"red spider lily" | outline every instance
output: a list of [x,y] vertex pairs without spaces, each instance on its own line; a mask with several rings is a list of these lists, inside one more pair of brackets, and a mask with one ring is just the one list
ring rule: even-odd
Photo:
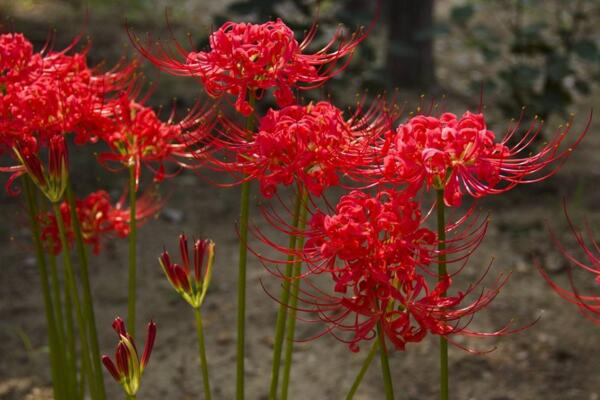
[[[21,34],[5,34],[0,36],[0,140],[0,151],[8,149],[12,153],[16,154],[21,164],[13,167],[2,167],[0,171],[13,173],[7,184],[8,193],[15,194],[9,187],[17,176],[24,171],[23,160],[19,158],[19,154],[30,159],[44,147],[49,146],[51,141],[57,141],[56,137],[71,133],[75,134],[75,142],[80,144],[95,140],[96,135],[108,126],[110,121],[104,116],[104,97],[108,92],[121,88],[129,80],[135,66],[134,62],[122,68],[118,67],[103,74],[87,66],[87,48],[72,55],[67,54],[77,44],[77,39],[62,52],[52,52],[46,48],[40,52],[34,53],[32,44]],[[37,174],[38,183],[42,183]]]
[[[438,118],[433,116],[417,115],[398,127],[394,135],[390,136],[382,147],[384,160],[381,171],[386,181],[407,183],[414,191],[424,184],[428,187],[445,188],[445,205],[456,206],[460,204],[463,194],[466,193],[476,198],[491,194],[502,193],[521,183],[538,182],[556,173],[571,151],[583,138],[590,126],[591,115],[586,127],[573,144],[566,149],[561,149],[561,145],[567,136],[572,126],[571,121],[557,132],[537,153],[524,156],[522,154],[541,132],[542,123],[534,122],[515,145],[508,144],[518,131],[519,123],[512,127],[501,141],[497,141],[494,133],[488,129],[483,115],[466,112],[459,118],[451,113],[444,113]],[[550,167],[554,162],[559,165]]]
[[137,351],[134,340],[127,332],[123,320],[118,316],[114,321],[112,325],[119,338],[119,342],[116,347],[115,362],[112,361],[108,355],[102,355],[102,361],[104,365],[113,378],[122,386],[127,395],[131,396],[135,396],[139,388],[144,370],[148,363],[153,347],[156,335],[156,324],[152,321],[148,324],[147,331],[147,336],[142,357],[140,358]]
[[[170,257],[166,249],[159,258],[159,262],[169,282],[178,293],[194,308],[200,308],[206,295],[212,275],[212,268],[214,261],[214,243],[210,240],[196,240],[194,244],[193,264],[194,270],[192,271],[190,267],[190,261],[188,245],[186,236],[182,234],[179,238],[180,242],[180,249],[182,265],[175,264],[171,263]],[[206,254],[206,264],[204,261]]]
[[25,137],[14,145],[14,153],[20,164],[20,165],[12,167],[0,167],[0,171],[13,173],[6,185],[8,191],[11,192],[10,187],[15,179],[22,174],[27,173],[36,185],[51,202],[57,202],[61,199],[66,188],[68,177],[68,162],[67,149],[63,136],[57,135],[49,139],[48,148],[48,159],[47,166],[44,166],[39,154],[40,150],[38,142],[34,137]]
[[[474,315],[492,301],[509,278],[501,275],[493,286],[476,295],[475,291],[487,273],[482,273],[482,278],[462,292],[453,295],[445,294],[451,285],[453,274],[444,276],[439,282],[437,273],[430,271],[429,267],[438,252],[436,234],[424,227],[419,204],[411,198],[409,192],[382,190],[373,197],[356,190],[342,197],[331,215],[315,212],[310,223],[310,228],[305,234],[308,239],[301,256],[306,261],[308,270],[296,279],[303,279],[304,284],[298,299],[305,305],[299,310],[316,314],[319,320],[327,324],[326,330],[342,341],[349,343],[351,350],[358,351],[360,342],[373,338],[377,322],[382,323],[384,333],[398,350],[404,350],[406,343],[421,341],[428,333],[445,336],[457,334],[476,336],[491,336],[512,333],[507,327],[491,333],[476,332],[467,328]],[[466,260],[484,236],[486,223],[465,234],[461,233],[446,241],[447,249],[443,254],[465,254],[450,262]],[[316,277],[325,272],[332,280],[330,289],[321,289],[315,282],[323,282]],[[471,295],[476,297],[469,305],[462,305]],[[447,232],[456,229],[456,223],[447,226]],[[432,284],[428,283],[427,276],[436,281]],[[344,337],[347,332],[351,337]]]
[[46,49],[34,54],[32,46],[21,34],[6,34],[0,36],[3,51],[0,55],[0,80],[2,96],[0,98],[0,143],[8,147],[13,147],[15,141],[21,140],[25,136],[34,136],[44,144],[50,138],[58,134],[75,133],[76,143],[84,143],[93,139],[107,122],[101,113],[105,94],[121,88],[130,80],[136,64],[120,65],[105,73],[101,73],[98,68],[91,69],[87,64],[87,54],[89,47],[72,55],[66,54],[74,48],[79,39],[75,39],[64,51],[53,52]]
[[[581,233],[575,227],[567,212],[565,203],[564,211],[571,230],[577,242],[578,246],[582,249],[587,260],[583,261],[579,260],[565,249],[552,233],[552,237],[561,252],[570,263],[596,276],[595,281],[600,284],[600,245],[596,242],[592,236],[590,227],[586,225],[586,230],[589,237],[587,242]],[[569,274],[572,290],[565,289],[553,281],[544,269],[538,265],[538,269],[544,278],[557,293],[565,300],[578,306],[584,316],[595,323],[600,323],[600,296],[586,295],[582,295],[575,286],[571,274]]]
[[[129,209],[124,208],[125,200],[124,195],[114,207],[110,201],[110,195],[105,191],[101,190],[92,193],[80,200],[76,200],[76,210],[84,242],[91,246],[95,254],[99,253],[102,236],[113,234],[123,238],[129,235],[129,222],[130,216]],[[48,250],[55,254],[59,254],[62,250],[56,218],[52,213],[43,213],[39,217],[41,228],[41,237]],[[163,204],[155,192],[146,192],[138,199],[136,211],[136,221],[140,224],[159,211]],[[63,202],[60,206],[62,217],[65,222],[67,239],[70,245],[74,239],[74,233],[72,229],[70,209],[68,202]]]
[[162,122],[152,109],[143,105],[144,99],[139,102],[132,99],[135,95],[135,90],[130,89],[122,94],[116,99],[108,103],[106,113],[111,114],[112,126],[102,132],[101,138],[111,149],[112,153],[102,153],[98,157],[101,162],[117,161],[126,167],[135,166],[136,188],[139,181],[141,163],[159,162],[159,168],[155,171],[155,180],[160,181],[165,178],[164,161],[170,161],[182,168],[196,168],[200,164],[191,162],[202,158],[207,149],[207,144],[212,125],[212,109],[194,107],[179,123],[173,123],[174,109],[166,123]]
[[223,150],[223,159],[232,154],[236,159],[230,162],[218,160],[219,155],[216,151],[213,159],[216,166],[227,171],[240,173],[248,180],[255,179],[259,181],[262,194],[266,197],[272,197],[275,193],[278,185],[289,185],[295,182],[306,187],[313,195],[320,196],[326,188],[339,184],[339,174],[348,174],[373,160],[372,143],[389,129],[393,116],[387,109],[382,101],[376,102],[363,113],[359,106],[354,114],[347,119],[342,111],[328,102],[322,101],[315,104],[287,106],[280,110],[271,109],[259,121],[258,132],[247,132],[228,121],[224,120],[225,130],[220,138],[215,139],[214,145],[217,150]]
[[[279,19],[261,24],[227,22],[209,36],[210,50],[197,52],[184,49],[180,44],[176,43],[176,54],[159,44],[144,46],[138,38],[130,32],[131,39],[135,47],[148,59],[159,68],[173,75],[195,77],[201,80],[207,93],[214,97],[219,97],[226,93],[236,96],[235,109],[247,117],[254,109],[248,101],[248,92],[275,88],[274,95],[279,106],[291,105],[295,99],[291,88],[308,89],[317,87],[344,69],[350,61],[350,57],[359,43],[365,38],[366,34],[356,33],[345,39],[340,28],[322,49],[312,54],[303,53],[316,36],[316,24],[312,27],[300,44],[295,38],[293,31]],[[336,65],[337,61],[347,58],[341,65]]]

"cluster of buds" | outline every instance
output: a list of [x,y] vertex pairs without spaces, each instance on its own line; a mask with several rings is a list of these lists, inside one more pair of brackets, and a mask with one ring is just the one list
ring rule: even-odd
[[55,203],[59,201],[62,197],[66,188],[68,179],[68,164],[67,149],[64,137],[60,135],[55,135],[49,140],[48,147],[48,160],[47,167],[44,167],[43,163],[39,156],[38,144],[35,138],[29,137],[15,145],[14,152],[22,167],[20,173],[13,175],[15,177],[26,172],[37,186],[51,202]]
[[114,321],[112,325],[119,338],[119,343],[117,344],[114,363],[107,355],[102,355],[102,361],[107,370],[116,381],[122,385],[123,389],[128,396],[135,396],[140,386],[141,378],[150,358],[156,335],[156,324],[152,321],[148,324],[147,331],[147,336],[142,357],[139,357],[133,337],[127,333],[123,320],[118,316]]
[[198,309],[202,305],[209,286],[212,274],[212,268],[214,261],[214,250],[215,244],[210,240],[196,240],[194,244],[193,265],[194,270],[192,275],[188,245],[186,236],[182,234],[179,239],[181,258],[181,265],[173,264],[166,249],[159,258],[159,262],[168,280],[173,287],[193,308]]

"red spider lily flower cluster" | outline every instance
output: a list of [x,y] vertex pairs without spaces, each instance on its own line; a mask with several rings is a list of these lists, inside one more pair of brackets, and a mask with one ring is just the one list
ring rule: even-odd
[[[76,200],[76,214],[78,218],[84,242],[91,246],[95,254],[99,253],[102,236],[112,234],[122,238],[129,236],[129,224],[130,214],[129,209],[124,207],[125,201],[124,197],[119,200],[114,207],[111,203],[109,194],[105,191],[100,190],[90,194],[84,198]],[[52,212],[41,214],[38,218],[40,222],[42,241],[46,244],[46,248],[54,254],[59,254],[62,250],[56,218]],[[141,223],[157,213],[162,206],[162,202],[154,192],[146,192],[138,199],[136,211],[136,222]],[[67,239],[70,245],[75,238],[71,222],[71,214],[68,202],[63,202],[60,207],[62,217],[65,222]]]
[[[333,290],[323,290],[311,284],[300,296],[300,300],[309,306],[306,311],[315,312],[328,326],[327,331],[349,344],[351,350],[358,351],[360,342],[373,338],[376,325],[381,324],[385,335],[398,350],[404,350],[406,343],[421,341],[428,333],[444,336],[455,334],[478,335],[498,335],[506,333],[504,329],[494,333],[484,334],[467,329],[468,322],[461,326],[461,320],[468,319],[492,301],[506,280],[502,278],[495,287],[486,290],[470,304],[461,306],[466,297],[474,291],[478,282],[465,291],[452,295],[446,295],[452,280],[448,274],[438,281],[436,274],[429,271],[429,266],[436,254],[437,237],[435,233],[422,226],[423,219],[419,204],[405,191],[381,190],[373,197],[356,190],[341,198],[332,214],[315,213],[311,220],[303,255],[310,268],[306,275],[326,273],[331,275]],[[468,245],[462,246],[461,250],[477,245],[485,233],[481,229]],[[344,332],[351,332],[351,338],[342,337]],[[436,279],[434,284],[428,283],[428,276]]]
[[193,168],[199,164],[191,162],[201,158],[201,154],[206,150],[208,134],[212,128],[212,110],[195,107],[178,123],[173,122],[174,111],[167,122],[161,121],[152,109],[133,99],[133,90],[129,90],[108,103],[105,112],[110,115],[111,125],[101,132],[101,138],[110,148],[112,152],[99,154],[99,160],[103,163],[110,161],[116,161],[127,167],[134,166],[136,182],[139,182],[141,163],[159,162],[160,166],[155,172],[155,180],[160,181],[165,177],[164,162],[171,161],[183,168]]
[[[161,69],[174,75],[195,77],[201,80],[207,93],[214,97],[219,97],[226,93],[236,96],[235,109],[246,117],[254,110],[248,99],[248,92],[275,88],[274,95],[279,106],[286,106],[292,104],[294,100],[293,88],[308,89],[317,87],[342,70],[348,64],[349,57],[364,38],[365,34],[353,34],[348,40],[344,39],[340,29],[322,49],[312,54],[303,53],[314,39],[317,26],[313,26],[301,43],[296,40],[293,31],[281,19],[260,24],[227,22],[209,36],[210,51],[189,52],[177,45],[178,54],[174,55],[159,45],[155,52],[143,46],[138,38],[132,36],[132,41],[141,53]],[[348,59],[337,67],[336,62],[347,57]]]
[[[581,232],[576,229],[567,212],[565,204],[565,214],[572,232],[580,249],[582,250],[585,257],[584,262],[578,259],[565,249],[563,245],[552,235],[554,241],[567,260],[573,265],[595,275],[595,283],[600,283],[600,244],[593,239],[590,226],[586,226],[586,230],[589,237],[587,241]],[[600,296],[596,295],[589,295],[581,294],[574,284],[571,273],[569,276],[572,289],[570,290],[563,288],[552,280],[546,271],[538,265],[538,269],[544,278],[557,293],[565,300],[578,306],[582,313],[587,319],[600,324]]]
[[181,258],[181,265],[173,264],[166,249],[159,258],[159,262],[169,282],[178,294],[194,308],[201,308],[208,289],[212,275],[212,268],[214,261],[214,243],[210,240],[197,240],[194,242],[193,265],[193,273],[191,267],[188,244],[186,236],[182,234],[179,239]]
[[127,333],[123,320],[118,316],[114,321],[112,325],[119,338],[119,342],[116,348],[115,359],[114,363],[108,355],[102,355],[102,361],[104,365],[113,378],[120,384],[127,395],[131,396],[135,396],[139,388],[144,370],[148,363],[153,347],[156,335],[156,324],[152,321],[148,324],[147,331],[147,336],[143,352],[140,358],[133,338]]
[[[103,73],[90,69],[87,64],[87,49],[72,55],[66,54],[75,47],[77,40],[61,52],[42,51],[34,54],[32,44],[22,34],[5,34],[0,36],[0,150],[15,153],[20,165],[0,169],[13,174],[7,185],[10,193],[10,185],[18,175],[24,172],[35,173],[31,167],[41,149],[61,140],[55,138],[70,133],[74,133],[76,143],[81,144],[94,140],[98,132],[105,128],[109,122],[103,114],[105,96],[110,92],[123,87],[130,78],[136,65],[132,64]],[[43,184],[39,175],[31,175],[38,185]],[[51,158],[54,150],[50,149]]]
[[34,136],[44,145],[51,137],[69,132],[75,133],[77,143],[84,143],[93,139],[92,131],[96,131],[105,121],[101,114],[105,95],[123,86],[130,78],[135,65],[131,64],[121,69],[115,69],[106,73],[99,73],[87,66],[87,49],[72,55],[66,54],[74,48],[77,40],[61,52],[43,52],[34,53],[31,43],[21,34],[5,34],[0,36],[1,49],[0,80],[2,96],[0,98],[0,143],[10,148],[19,140],[26,136]]
[[[512,127],[502,140],[497,141],[495,133],[488,129],[483,113],[466,112],[459,119],[455,114],[445,113],[438,117],[423,115],[417,115],[399,126],[394,134],[389,137],[382,149],[383,162],[382,171],[386,181],[408,183],[414,190],[424,185],[444,190],[446,206],[458,206],[465,192],[476,198],[489,194],[502,193],[521,183],[537,182],[548,177],[557,171],[556,167],[540,176],[535,175],[553,163],[563,161],[570,154],[572,147],[565,149],[559,148],[572,127],[570,122],[535,154],[525,156],[521,155],[540,133],[542,124],[535,121],[514,145],[510,144],[519,129],[519,122]],[[589,128],[589,121],[587,126],[573,146],[577,145]]]
[[229,163],[216,161],[217,165],[228,171],[242,172],[246,179],[255,179],[259,181],[262,194],[270,199],[280,185],[290,185],[295,181],[314,195],[319,196],[329,187],[339,184],[339,177],[341,173],[347,174],[372,160],[371,150],[373,141],[389,129],[390,116],[386,113],[383,102],[377,102],[363,114],[359,108],[350,118],[346,118],[341,110],[327,101],[322,101],[315,104],[287,106],[279,110],[270,109],[260,120],[257,133],[245,131],[230,123],[226,123],[226,130],[223,137],[215,140],[215,147],[223,149],[228,153],[234,153],[235,161]]

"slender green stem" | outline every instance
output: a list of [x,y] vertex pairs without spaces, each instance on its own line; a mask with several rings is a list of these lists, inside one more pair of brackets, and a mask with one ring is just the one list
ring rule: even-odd
[[364,376],[368,370],[374,358],[377,353],[379,343],[377,341],[372,344],[370,351],[364,361],[362,366],[354,381],[352,386],[346,397],[346,400],[352,400],[361,383]]
[[[65,353],[65,368],[69,370],[68,374],[69,384],[69,396],[75,396],[79,399],[83,399],[85,388],[77,385],[77,361],[76,342],[74,330],[73,313],[73,309],[70,292],[66,286],[65,289],[64,301],[65,311]],[[84,380],[80,370],[80,382]],[[67,280],[65,271],[65,273],[65,283]]]
[[393,400],[394,398],[393,388],[390,369],[387,350],[381,321],[379,321],[377,325],[377,337],[380,349],[380,357],[385,390],[386,400]]
[[[240,238],[239,243],[238,285],[238,303],[237,326],[237,349],[236,372],[236,400],[244,400],[244,376],[245,370],[244,366],[245,360],[245,328],[246,282],[247,251],[248,231],[249,207],[250,181],[245,181],[241,186],[239,229]],[[246,132],[253,132],[255,125],[255,119],[253,114],[247,117],[246,126]],[[255,104],[255,94],[250,91],[249,102],[253,108]]]
[[129,168],[129,205],[130,209],[129,234],[129,261],[128,284],[128,314],[127,323],[128,331],[132,337],[135,337],[136,313],[136,287],[137,253],[137,232],[136,209],[136,190],[137,192],[135,165],[131,165]]
[[202,376],[203,381],[204,397],[205,400],[211,400],[211,392],[210,387],[208,365],[206,355],[205,346],[205,342],[203,329],[202,316],[199,308],[195,308],[194,311],[196,322],[196,328],[198,339],[199,354],[200,360],[200,365]]
[[77,251],[80,264],[80,275],[82,283],[83,293],[83,313],[88,326],[92,365],[96,379],[97,387],[97,392],[100,399],[105,399],[106,395],[105,393],[103,373],[101,363],[95,315],[89,277],[88,257],[82,234],[77,212],[75,197],[69,180],[67,184],[66,193],[67,200],[69,205],[72,227],[75,234]]
[[86,325],[82,310],[72,264],[70,258],[68,242],[66,236],[66,231],[59,204],[54,202],[52,205],[57,222],[62,249],[63,259],[65,270],[65,276],[66,284],[71,301],[74,307],[75,315],[80,338],[82,367],[85,375],[87,375],[90,394],[93,400],[99,400],[99,396],[97,392],[97,386],[93,372],[91,368],[90,353],[90,349],[86,332]]
[[137,398],[137,396],[135,395],[130,395],[126,394],[126,400],[136,400]]
[[62,301],[61,290],[55,254],[50,253],[48,257],[50,265],[51,275],[51,281],[53,292],[57,329],[64,362],[63,372],[67,381],[66,390],[69,398],[84,398],[78,394],[77,379],[77,370],[75,360],[75,344],[72,325],[72,312],[68,293],[65,293],[65,306],[69,312],[68,316],[71,319],[65,319],[62,309]]
[[[287,320],[287,331],[284,364],[284,370],[282,379],[281,394],[281,400],[287,400],[291,371],[295,333],[297,307],[300,283],[300,279],[302,260],[297,258],[294,264],[291,281],[289,305],[289,310]],[[302,197],[299,212],[298,230],[296,244],[296,249],[302,249],[304,245],[304,238],[303,233],[306,225],[308,193],[304,186],[302,189]]]
[[[444,189],[437,189],[437,219],[438,241],[438,279],[441,280],[447,275],[445,245],[446,232],[445,229],[445,214],[444,193]],[[448,359],[448,342],[446,338],[440,335],[440,400],[448,400],[449,396],[449,382]]]
[[66,394],[66,385],[64,381],[64,375],[61,374],[61,369],[65,367],[62,357],[64,353],[60,345],[54,312],[54,307],[50,291],[46,260],[44,255],[44,251],[41,239],[39,223],[37,217],[38,209],[33,185],[29,177],[23,177],[23,183],[28,211],[30,219],[31,230],[35,248],[42,292],[44,303],[47,326],[50,355],[51,371],[54,397],[58,400],[67,399]]
[[[296,246],[296,241],[297,235],[291,234],[289,238],[288,248],[290,252],[287,259],[284,279],[280,293],[279,300],[280,303],[277,315],[274,339],[272,373],[271,383],[269,397],[270,400],[276,400],[281,359],[282,346],[285,329],[290,290],[291,279],[293,271],[294,259],[294,253]],[[292,226],[294,229],[298,229],[299,213],[302,200],[302,191],[298,190],[296,197],[294,208]]]

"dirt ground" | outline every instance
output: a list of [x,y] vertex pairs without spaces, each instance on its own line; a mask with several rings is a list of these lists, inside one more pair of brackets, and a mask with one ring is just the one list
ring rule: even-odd
[[[456,341],[482,349],[497,346],[496,350],[486,355],[472,355],[452,346],[450,350],[451,391],[454,399],[501,400],[595,400],[600,398],[597,376],[600,366],[600,328],[585,320],[576,310],[553,293],[533,266],[540,261],[557,281],[567,285],[567,264],[548,237],[547,225],[551,225],[567,248],[576,248],[561,210],[561,200],[566,197],[573,218],[580,223],[587,218],[594,229],[600,226],[600,193],[595,186],[600,180],[600,119],[596,117],[588,136],[557,175],[541,183],[519,187],[506,194],[481,200],[479,207],[493,217],[486,238],[466,268],[457,287],[476,278],[493,256],[496,262],[491,274],[512,271],[512,278],[494,302],[471,324],[474,329],[493,330],[513,319],[518,327],[541,317],[538,323],[521,333],[500,339]],[[234,224],[237,213],[238,189],[218,189],[188,172],[165,184],[162,191],[170,196],[162,215],[148,222],[139,230],[138,332],[143,332],[143,323],[151,318],[159,325],[155,349],[138,395],[139,399],[198,399],[202,393],[192,310],[172,292],[156,260],[164,245],[175,253],[177,236],[182,230],[192,236],[213,238],[217,245],[217,259],[211,286],[203,310],[212,385],[215,399],[234,399],[237,240]],[[19,200],[4,195],[0,198],[3,220],[0,233],[0,399],[49,399],[50,385],[42,299],[24,210]],[[367,344],[358,355],[330,336],[296,345],[290,399],[336,400],[344,397],[366,355]],[[246,388],[248,400],[266,399],[270,377],[271,347],[277,304],[266,295],[260,283],[276,292],[278,283],[254,257],[250,257],[248,275]],[[113,354],[116,339],[110,325],[116,315],[126,315],[127,271],[127,242],[115,240],[105,244],[99,256],[92,258],[91,277],[102,353]],[[438,337],[430,337],[390,356],[397,399],[410,400],[433,399],[438,395]],[[378,363],[374,361],[355,399],[383,399],[382,379]],[[78,168],[74,180],[81,185],[75,189],[84,193],[95,183]],[[575,127],[581,128],[591,107],[589,101],[580,105]],[[308,337],[319,330],[315,325],[298,323],[298,337]],[[105,374],[109,399],[121,398],[120,388]],[[581,289],[598,290],[591,277],[577,276]],[[260,228],[270,229],[255,211],[253,220]],[[449,103],[447,109],[461,113],[465,105]],[[406,98],[418,98],[416,93],[406,93]],[[597,92],[591,104],[600,104]],[[253,203],[260,202],[255,189]]]

